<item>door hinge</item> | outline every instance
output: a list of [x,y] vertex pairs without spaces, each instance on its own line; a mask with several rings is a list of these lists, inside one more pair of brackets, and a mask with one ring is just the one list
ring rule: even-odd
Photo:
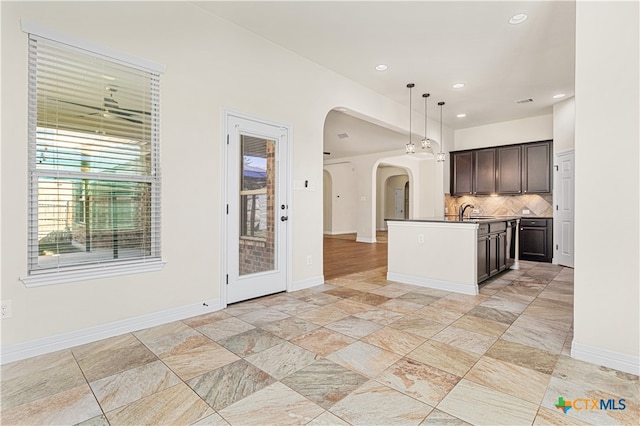
[[229,135],[228,133],[226,136],[226,141],[228,146],[229,144],[229,138],[230,140]]
[[229,276],[230,275],[226,274],[226,285],[230,284],[229,283]]
[[559,248],[559,246],[557,243],[556,245],[556,250],[560,249]]
[[226,207],[226,214],[229,214],[229,204],[227,204]]
[[559,206],[557,204],[556,206],[556,210],[559,210]]

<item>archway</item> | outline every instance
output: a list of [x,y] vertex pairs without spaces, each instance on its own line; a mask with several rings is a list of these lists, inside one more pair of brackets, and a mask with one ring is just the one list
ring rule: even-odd
[[410,203],[410,195],[405,193],[405,189],[409,184],[410,178],[408,169],[381,164],[378,167],[376,178],[377,193],[376,204],[376,231],[387,230],[385,219],[408,218],[409,214],[407,207]]
[[[397,183],[405,205],[400,209],[405,217],[433,216],[436,210],[442,212],[444,204],[443,177],[442,163],[436,163],[433,153],[440,149],[438,143],[433,143],[431,148],[412,155],[405,155],[404,150],[408,133],[371,118],[362,116],[351,110],[345,112],[335,108],[326,115],[324,131],[324,157],[323,168],[330,174],[331,180],[323,180],[326,186],[331,185],[331,191],[325,191],[323,198],[326,205],[324,211],[331,210],[331,225],[324,223],[324,234],[356,233],[355,242],[375,243],[377,229],[385,229],[385,200],[393,200],[396,196],[384,195],[386,178],[378,182],[378,167],[394,167],[398,169],[395,175],[406,175],[404,182]],[[340,221],[349,223],[337,226]],[[330,217],[326,214],[325,221]],[[438,210],[437,205],[443,206]]]

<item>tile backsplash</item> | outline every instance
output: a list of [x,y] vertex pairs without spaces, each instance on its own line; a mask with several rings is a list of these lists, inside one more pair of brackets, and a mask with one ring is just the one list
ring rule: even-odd
[[[457,214],[461,204],[472,204],[475,208],[479,210],[479,215],[492,216],[527,216],[540,217],[542,216],[553,217],[553,196],[549,194],[542,195],[538,194],[526,194],[528,195],[508,196],[464,196],[454,197],[449,195],[445,195],[445,214]],[[523,210],[529,210],[529,214],[523,213]]]

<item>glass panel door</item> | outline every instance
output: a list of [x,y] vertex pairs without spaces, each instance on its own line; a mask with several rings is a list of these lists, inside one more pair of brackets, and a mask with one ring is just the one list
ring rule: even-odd
[[288,128],[250,118],[229,114],[227,118],[228,142],[226,152],[226,191],[227,197],[225,230],[226,238],[226,270],[225,275],[226,303],[232,303],[284,291],[287,287],[287,243],[288,209],[287,193],[288,183]]
[[275,270],[277,266],[275,249],[276,243],[275,225],[274,220],[277,213],[275,209],[275,192],[277,175],[275,168],[275,141],[241,134],[240,139],[241,151],[240,198],[239,223],[240,227],[239,238],[239,276]]

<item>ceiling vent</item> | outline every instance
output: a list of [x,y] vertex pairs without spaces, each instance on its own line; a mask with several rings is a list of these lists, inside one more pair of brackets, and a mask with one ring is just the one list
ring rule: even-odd
[[344,139],[349,138],[349,134],[347,133],[341,133],[336,136],[340,139]]
[[526,99],[517,100],[516,103],[518,104],[524,104],[528,103],[533,102],[533,99],[531,98],[528,98]]

